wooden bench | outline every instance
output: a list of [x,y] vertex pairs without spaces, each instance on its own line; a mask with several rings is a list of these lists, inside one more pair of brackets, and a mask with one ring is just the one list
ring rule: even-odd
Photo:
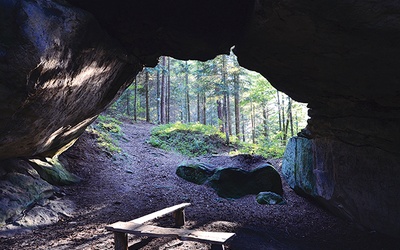
[[184,203],[166,208],[144,216],[127,222],[122,222],[120,221],[106,226],[106,229],[114,233],[115,246],[115,250],[128,250],[128,240],[127,235],[128,233],[140,236],[159,237],[172,237],[177,238],[183,241],[193,241],[205,243],[210,243],[212,250],[224,250],[224,244],[235,235],[235,233],[217,232],[211,232],[178,228],[168,228],[142,224],[146,222],[166,215],[172,213],[175,219],[175,224],[177,227],[184,226],[185,220],[184,209],[191,204],[189,203]]

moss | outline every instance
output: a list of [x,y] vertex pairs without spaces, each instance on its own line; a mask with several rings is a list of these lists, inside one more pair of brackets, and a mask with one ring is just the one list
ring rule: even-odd
[[176,151],[184,155],[191,156],[197,156],[215,153],[220,148],[224,145],[223,135],[214,127],[197,123],[183,124],[179,122],[172,124],[160,125],[153,129],[149,142],[152,146],[161,148],[170,151]]
[[48,182],[53,185],[70,185],[79,182],[81,180],[77,176],[68,172],[61,163],[58,159],[58,157],[52,157],[54,158],[36,159],[31,159],[29,160],[33,168],[39,173],[40,177]]

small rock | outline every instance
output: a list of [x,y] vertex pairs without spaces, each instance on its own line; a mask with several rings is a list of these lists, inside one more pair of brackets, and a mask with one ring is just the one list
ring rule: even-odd
[[286,204],[286,203],[282,197],[282,196],[273,192],[261,192],[257,195],[256,199],[259,204],[276,205],[282,205]]

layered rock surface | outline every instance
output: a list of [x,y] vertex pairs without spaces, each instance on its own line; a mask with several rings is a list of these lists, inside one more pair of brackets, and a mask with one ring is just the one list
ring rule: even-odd
[[91,121],[127,86],[143,64],[154,66],[159,55],[168,55],[184,59],[209,59],[220,53],[226,53],[233,45],[241,65],[260,72],[275,86],[297,100],[309,103],[310,113],[309,128],[312,147],[309,153],[314,157],[312,175],[319,194],[338,194],[336,199],[321,195],[327,206],[333,208],[337,199],[346,208],[342,215],[350,212],[352,219],[368,227],[399,236],[400,222],[393,220],[393,214],[400,209],[398,193],[400,138],[400,25],[400,3],[394,0],[350,1],[297,1],[293,0],[275,1],[232,1],[228,0],[214,1],[122,1],[91,1],[87,0],[51,1],[42,0],[28,1],[7,0],[0,2],[0,158],[41,155],[50,155],[76,138]]
[[137,60],[125,53],[118,44],[105,33],[90,14],[76,8],[51,1],[10,1],[0,2],[0,118],[0,159],[25,156],[31,156],[40,154],[51,155],[80,135],[83,131],[110,102],[129,84],[141,67]]

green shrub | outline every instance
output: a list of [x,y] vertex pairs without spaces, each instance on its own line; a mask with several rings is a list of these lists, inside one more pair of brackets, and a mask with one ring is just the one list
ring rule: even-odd
[[176,151],[184,155],[191,156],[196,156],[214,153],[224,144],[224,135],[218,131],[218,129],[212,126],[198,123],[183,124],[183,123],[178,122],[176,123],[157,126],[152,131],[151,136],[148,142],[153,146],[161,148],[165,150]]
[[236,151],[230,153],[233,154],[245,154],[260,155],[264,157],[265,158],[282,158],[284,153],[285,147],[278,144],[266,143],[256,144],[245,142],[240,142]]

